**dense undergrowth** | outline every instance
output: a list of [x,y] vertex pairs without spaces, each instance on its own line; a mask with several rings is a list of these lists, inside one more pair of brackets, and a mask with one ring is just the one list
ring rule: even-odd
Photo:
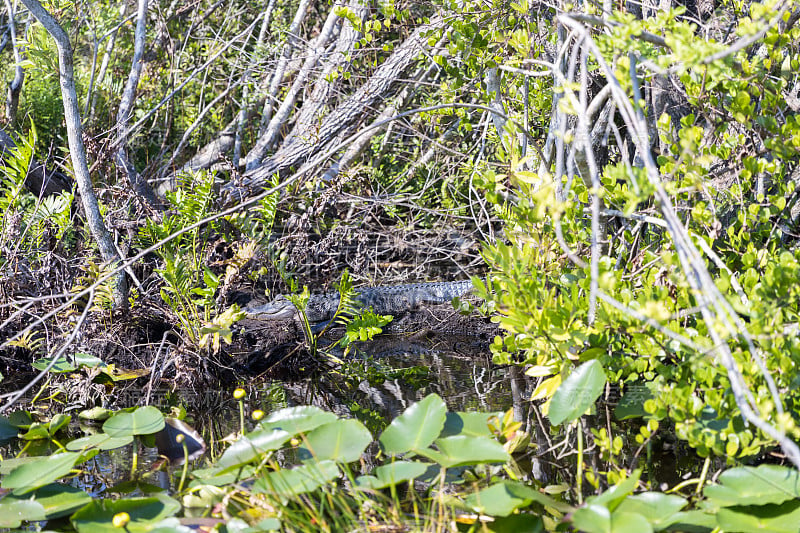
[[[246,47],[251,66],[241,68],[237,48],[222,48],[224,61],[204,66],[205,83],[189,84],[182,74],[199,68],[218,50],[204,43],[219,30],[226,45],[262,12],[247,3],[197,19],[194,40],[184,10],[161,21],[138,94],[136,121],[184,80],[180,100],[149,119],[149,132],[130,138],[130,158],[144,175],[166,182],[163,211],[149,211],[114,168],[110,138],[119,85],[112,77],[93,83],[88,51],[118,22],[104,10],[92,31],[75,21],[78,89],[87,114],[85,127],[103,214],[117,235],[132,283],[128,311],[114,308],[109,265],[102,265],[72,191],[40,198],[25,189],[31,165],[64,144],[53,44],[35,24],[23,40],[29,77],[17,117],[3,117],[17,132],[16,149],[4,151],[0,197],[0,328],[5,410],[18,409],[0,419],[2,445],[0,526],[88,530],[184,530],[197,513],[222,531],[319,530],[534,531],[795,531],[800,515],[797,443],[800,439],[800,227],[799,10],[795,2],[719,2],[713,14],[692,3],[667,10],[628,7],[608,13],[589,5],[578,14],[525,1],[381,5],[359,17],[356,4],[336,9],[359,35],[349,60],[322,76],[336,87],[329,101],[345,100],[419,25],[443,12],[446,24],[432,25],[406,90],[390,95],[396,112],[411,111],[373,136],[337,175],[274,173],[261,200],[222,216],[220,184],[240,181],[243,165],[214,160],[215,170],[182,168],[186,146],[212,146],[218,133],[263,104],[251,75],[279,67],[295,5],[278,1],[270,30],[285,40]],[[154,448],[166,415],[151,406],[83,414],[83,408],[110,403],[126,384],[168,383],[221,388],[252,377],[234,356],[250,347],[240,308],[249,300],[286,292],[300,310],[309,292],[337,286],[343,295],[336,351],[303,319],[270,338],[290,355],[276,355],[284,364],[342,373],[341,383],[354,387],[367,380],[343,360],[354,342],[372,339],[391,319],[366,313],[349,321],[353,285],[470,275],[482,302],[461,304],[463,312],[489,316],[501,329],[488,348],[496,365],[514,368],[515,409],[506,413],[451,413],[439,397],[427,396],[390,421],[351,405],[348,419],[306,405],[253,415],[226,443],[210,446],[204,462],[183,468],[156,467],[169,481],[157,488],[133,461],[127,483],[92,494],[73,485],[87,460],[125,446]],[[669,444],[684,459],[671,486],[654,482],[655,448]],[[538,476],[532,463],[554,450],[563,452],[553,477]],[[125,72],[133,39],[123,35],[111,68]],[[255,145],[263,125],[256,119],[236,133],[241,144]],[[95,421],[76,434],[73,411]],[[185,32],[185,46],[178,54],[167,35]],[[613,397],[617,408],[599,409],[596,401]],[[211,110],[209,94],[231,96]],[[62,6],[64,21],[77,14],[76,5]],[[324,25],[317,11],[306,32]]]

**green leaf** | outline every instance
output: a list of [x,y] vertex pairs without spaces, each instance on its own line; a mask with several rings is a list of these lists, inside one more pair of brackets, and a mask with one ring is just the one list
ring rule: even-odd
[[[73,354],[69,357],[65,356],[60,356],[53,367],[50,370],[51,373],[61,373],[72,372],[81,367],[92,368],[98,367],[102,368],[107,365],[98,357],[85,353],[78,353]],[[36,370],[44,371],[50,363],[50,358],[39,358],[31,364]]]
[[232,444],[223,454],[217,463],[217,466],[223,469],[244,465],[252,461],[256,460],[260,462],[262,455],[268,452],[276,450],[282,447],[284,443],[293,436],[286,431],[269,429],[270,430],[261,430],[248,434]]
[[76,461],[80,458],[80,454],[72,452],[65,452],[52,455],[48,457],[39,458],[35,461],[22,464],[10,472],[2,481],[2,488],[15,489],[13,494],[23,494],[48,484],[68,474],[73,467]]
[[127,512],[131,519],[126,527],[126,531],[132,533],[150,531],[161,521],[177,513],[181,507],[180,503],[165,495],[160,494],[154,497],[138,498],[126,498],[118,500],[95,500],[72,515],[71,521],[76,530],[80,533],[119,533],[120,529],[113,526],[112,520],[115,515],[122,512]]
[[72,451],[80,451],[88,449],[97,448],[104,451],[123,447],[133,442],[133,436],[113,437],[105,433],[100,433],[88,436],[77,439],[70,442],[66,445],[67,450]]
[[611,532],[616,533],[653,533],[653,528],[647,518],[639,514],[615,511],[611,517]]
[[504,481],[472,494],[465,499],[465,504],[477,512],[493,516],[507,516],[515,511],[526,507],[535,502],[555,509],[565,513],[572,511],[571,507],[521,483],[509,481]]
[[594,403],[600,395],[606,383],[606,377],[601,363],[596,359],[583,364],[573,371],[567,379],[563,381],[556,391],[551,401],[548,415],[552,424],[557,425],[575,420],[584,414]]
[[647,492],[630,496],[623,500],[615,510],[615,512],[636,513],[646,517],[655,530],[660,530],[667,526],[671,523],[670,519],[684,507],[686,506],[687,500],[678,496],[665,494],[656,492]]
[[27,520],[53,519],[65,516],[82,507],[92,500],[91,496],[82,490],[68,485],[53,483],[44,486],[31,493],[22,496],[8,495],[0,503],[0,516],[5,515],[2,504],[10,504],[15,501],[19,502],[32,501],[38,503],[45,515],[40,518],[27,518]]
[[503,412],[493,413],[469,412],[447,412],[445,423],[439,438],[458,435],[479,436],[492,436],[488,426],[488,421],[491,417],[496,416],[502,418]]
[[164,418],[161,412],[156,408],[151,406],[137,408],[134,412],[119,412],[107,420],[103,425],[103,431],[113,437],[121,437],[137,435],[146,435],[155,433],[163,429],[165,424]]
[[587,498],[587,503],[605,506],[611,510],[613,510],[628,496],[636,489],[642,470],[637,469],[628,477],[599,495]]
[[797,470],[775,465],[761,465],[757,467],[741,467],[728,470],[722,473],[718,480],[719,484],[706,487],[703,494],[709,499],[711,504],[722,507],[735,505],[768,504],[778,504],[791,499],[800,498],[800,477]]
[[380,445],[385,453],[394,455],[426,448],[438,437],[444,425],[446,417],[446,406],[440,397],[435,394],[430,394],[418,403],[412,405],[401,415],[394,419],[379,438]]
[[8,418],[4,416],[0,416],[0,441],[8,440],[17,437],[19,430],[15,425],[10,422]]
[[256,493],[275,493],[284,499],[313,491],[339,476],[339,469],[334,461],[320,461],[297,467],[291,470],[281,470],[269,473],[255,482],[252,490]]
[[587,533],[611,533],[611,512],[605,506],[599,505],[588,504],[576,510],[572,516],[572,524],[575,529]]
[[355,480],[358,487],[376,490],[381,489],[414,479],[422,475],[430,465],[414,461],[395,461],[385,465],[375,468],[370,476],[361,476]]
[[737,532],[735,531],[748,532],[753,531],[773,533],[797,533],[800,522],[800,499],[777,504],[742,506],[736,506],[719,509],[717,513],[717,524],[725,531]]
[[320,460],[333,460],[338,462],[347,463],[359,460],[363,452],[372,441],[372,436],[360,421],[352,419],[338,420],[320,427],[310,432],[299,452],[301,460],[307,460],[313,458]]
[[438,451],[430,449],[417,450],[417,453],[434,461],[447,468],[485,463],[503,463],[508,461],[510,457],[501,444],[495,440],[487,437],[475,437],[460,435],[435,440]]
[[81,411],[78,415],[78,418],[82,420],[104,421],[111,417],[115,412],[112,410],[98,406],[93,408]]
[[294,436],[300,433],[306,433],[318,427],[332,422],[337,419],[336,415],[313,406],[298,406],[279,410],[270,414],[261,421],[259,425],[263,429],[280,429],[289,433]]
[[18,528],[23,521],[39,521],[46,520],[45,511],[42,505],[38,502],[27,499],[16,499],[10,496],[8,496],[0,500],[0,528]]
[[543,533],[545,530],[543,521],[540,517],[529,514],[518,514],[506,517],[496,517],[494,521],[490,523],[484,524],[488,531],[498,533]]

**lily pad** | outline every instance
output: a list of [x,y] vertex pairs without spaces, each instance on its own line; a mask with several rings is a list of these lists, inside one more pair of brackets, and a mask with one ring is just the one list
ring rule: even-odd
[[162,493],[154,497],[138,498],[128,498],[116,500],[95,500],[72,515],[71,521],[76,530],[80,533],[118,533],[121,529],[114,527],[112,520],[115,515],[122,512],[127,512],[131,519],[125,528],[129,533],[150,531],[156,528],[159,522],[177,513],[181,509],[180,503]]
[[269,473],[256,481],[252,490],[257,493],[274,493],[285,499],[294,496],[310,492],[333,480],[339,476],[339,469],[334,461],[321,461],[312,463],[289,470],[281,470]]
[[797,533],[800,522],[800,500],[793,500],[777,504],[742,506],[735,506],[720,509],[716,514],[718,526],[727,532],[749,532],[753,531],[775,533]]
[[48,457],[41,457],[34,461],[22,464],[9,473],[2,481],[2,488],[14,489],[14,494],[24,494],[50,483],[68,474],[81,456],[77,453],[71,452],[52,454]]
[[757,467],[742,467],[729,469],[721,474],[718,480],[719,484],[707,486],[703,492],[713,505],[722,507],[736,505],[771,504],[779,504],[791,499],[800,498],[800,475],[797,470],[775,465],[761,465]]
[[493,439],[486,437],[474,437],[459,435],[435,440],[438,451],[433,449],[417,450],[417,453],[434,461],[447,468],[485,463],[504,463],[511,458],[500,443]]
[[[5,515],[3,504],[10,505],[14,502],[33,502],[38,503],[42,510],[44,516],[26,518],[26,520],[38,520],[59,518],[70,514],[88,503],[92,500],[91,496],[81,489],[63,484],[53,483],[44,486],[29,494],[23,496],[11,495],[6,496],[0,503],[0,517]],[[17,526],[4,526],[8,528]]]
[[19,430],[17,426],[11,423],[9,419],[4,416],[0,416],[0,441],[8,440],[17,437]]
[[502,413],[461,412],[447,412],[444,427],[439,436],[439,438],[458,435],[477,436],[490,436],[491,432],[488,426],[488,421],[491,417],[496,416],[502,417]]
[[97,448],[104,451],[123,447],[133,442],[133,436],[112,437],[106,433],[99,433],[97,434],[88,436],[77,439],[70,442],[66,445],[67,450],[74,451],[78,451],[87,450],[93,448]]
[[337,419],[336,415],[313,406],[296,406],[298,407],[285,408],[270,414],[260,422],[260,429],[280,429],[294,435],[308,432],[321,426],[333,422]]
[[320,460],[333,460],[338,462],[347,463],[359,460],[366,447],[372,442],[372,435],[360,421],[352,419],[336,420],[336,421],[317,428],[309,433],[304,444],[300,449],[299,453],[301,460],[307,460],[313,458]]
[[446,419],[446,406],[440,397],[432,393],[419,402],[411,406],[402,414],[394,419],[379,438],[380,445],[385,453],[394,455],[427,448],[440,435]]
[[38,521],[46,519],[45,512],[41,504],[38,502],[27,499],[15,499],[8,497],[4,497],[0,502],[0,528],[19,528],[23,521]]
[[137,435],[146,435],[155,433],[164,428],[165,423],[164,418],[160,411],[156,408],[151,406],[141,407],[132,412],[119,412],[107,420],[103,425],[103,431],[113,437],[121,437]]
[[267,452],[276,450],[280,448],[292,437],[287,431],[269,429],[267,430],[260,430],[249,434],[241,438],[230,446],[223,454],[217,463],[217,466],[223,469],[241,466],[256,460],[260,460],[262,455]]
[[551,507],[563,512],[570,512],[572,508],[534,489],[519,483],[507,481],[498,483],[468,496],[465,500],[466,505],[478,512],[492,516],[506,517],[518,509],[522,509],[535,502],[545,506]]

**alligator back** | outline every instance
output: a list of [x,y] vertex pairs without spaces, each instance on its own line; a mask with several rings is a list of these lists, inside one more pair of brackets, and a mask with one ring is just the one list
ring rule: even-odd
[[[434,305],[450,302],[453,298],[462,296],[472,290],[472,284],[470,280],[449,282],[437,282],[384,286],[367,287],[356,290],[355,301],[362,307],[367,308],[371,307],[376,314],[397,314],[417,309],[424,305]],[[312,295],[307,303],[306,312],[309,322],[321,322],[332,318],[339,304],[339,292],[333,292],[325,294]]]

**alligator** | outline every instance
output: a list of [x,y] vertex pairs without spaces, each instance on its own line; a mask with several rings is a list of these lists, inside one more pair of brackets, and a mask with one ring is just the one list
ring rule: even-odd
[[[424,305],[432,305],[450,302],[453,298],[460,297],[471,291],[473,286],[470,280],[448,282],[435,282],[385,286],[364,287],[355,291],[354,302],[364,308],[371,308],[376,314],[395,315],[415,310]],[[246,317],[251,320],[286,320],[299,317],[298,309],[282,295],[277,297],[270,303],[248,306],[244,310]],[[340,297],[339,293],[335,291],[328,293],[311,295],[306,305],[305,313],[309,323],[321,323],[332,319],[339,305]]]

